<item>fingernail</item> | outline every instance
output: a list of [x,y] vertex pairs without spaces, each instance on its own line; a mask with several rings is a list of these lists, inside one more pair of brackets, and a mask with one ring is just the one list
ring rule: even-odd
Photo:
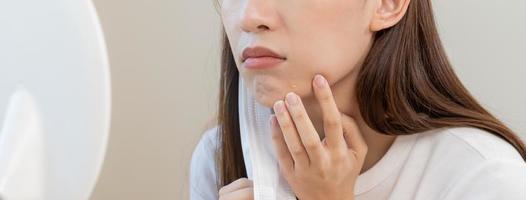
[[298,103],[298,96],[296,95],[292,92],[291,92],[286,95],[287,103],[290,105],[297,105]]
[[275,113],[281,113],[285,111],[284,104],[282,100],[277,101],[274,105],[274,109]]
[[316,85],[318,88],[322,88],[326,86],[327,85],[327,81],[326,80],[323,76],[318,74],[318,75],[315,76],[315,81]]

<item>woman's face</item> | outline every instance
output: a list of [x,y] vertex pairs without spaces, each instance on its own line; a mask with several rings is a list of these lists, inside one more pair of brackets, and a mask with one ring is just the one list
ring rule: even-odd
[[[370,13],[375,9],[364,0],[219,0],[221,5],[221,15],[225,31],[229,39],[239,72],[244,79],[246,85],[258,102],[270,108],[276,100],[283,99],[288,92],[294,92],[303,98],[312,95],[312,80],[315,74],[323,74],[331,85],[352,73],[356,73],[368,51],[371,43],[373,34],[369,28]],[[241,58],[245,47],[263,46],[285,57],[283,61],[273,67],[254,69],[246,68]]]

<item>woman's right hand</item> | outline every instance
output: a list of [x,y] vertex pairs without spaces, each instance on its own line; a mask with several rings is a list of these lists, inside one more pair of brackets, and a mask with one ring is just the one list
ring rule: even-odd
[[241,178],[223,187],[219,190],[219,200],[253,200],[253,186],[252,181],[246,178]]

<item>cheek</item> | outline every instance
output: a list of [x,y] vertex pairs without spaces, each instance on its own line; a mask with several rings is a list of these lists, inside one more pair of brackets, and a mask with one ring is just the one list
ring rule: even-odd
[[[359,67],[363,63],[363,59],[368,51],[367,45],[361,45],[351,40],[351,38],[343,37],[338,40],[328,37],[319,37],[321,38],[308,44],[305,44],[303,48],[297,50],[295,56],[291,62],[293,65],[292,69],[303,76],[297,80],[302,80],[310,85],[315,74],[323,74],[331,83],[335,82]],[[363,40],[367,40],[367,38],[363,38]]]
[[[296,66],[309,66],[311,75],[319,73],[327,77],[330,82],[334,82],[351,72],[352,70],[360,65],[368,51],[373,34],[369,32],[364,22],[363,11],[356,11],[356,5],[351,5],[353,1],[344,1],[335,0],[336,3],[326,3],[330,5],[321,5],[317,8],[312,7],[308,13],[302,11],[303,18],[295,18],[289,23],[291,27],[292,58]],[[312,13],[320,14],[315,16]],[[310,21],[312,23],[305,23]]]

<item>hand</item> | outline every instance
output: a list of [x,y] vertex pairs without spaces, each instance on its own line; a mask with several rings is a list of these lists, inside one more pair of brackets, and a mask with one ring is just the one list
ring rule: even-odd
[[288,94],[285,103],[281,100],[274,104],[275,114],[271,118],[272,133],[281,172],[300,200],[314,199],[318,200],[323,199],[337,200],[354,199],[354,185],[363,165],[367,150],[367,146],[354,120],[350,117],[340,112],[335,103],[329,84],[323,76],[317,75],[314,79],[313,84],[315,95],[320,104],[322,109],[325,138],[321,141],[299,97],[293,93]]
[[219,200],[253,200],[253,186],[252,181],[246,178],[241,178],[223,187],[219,190]]

